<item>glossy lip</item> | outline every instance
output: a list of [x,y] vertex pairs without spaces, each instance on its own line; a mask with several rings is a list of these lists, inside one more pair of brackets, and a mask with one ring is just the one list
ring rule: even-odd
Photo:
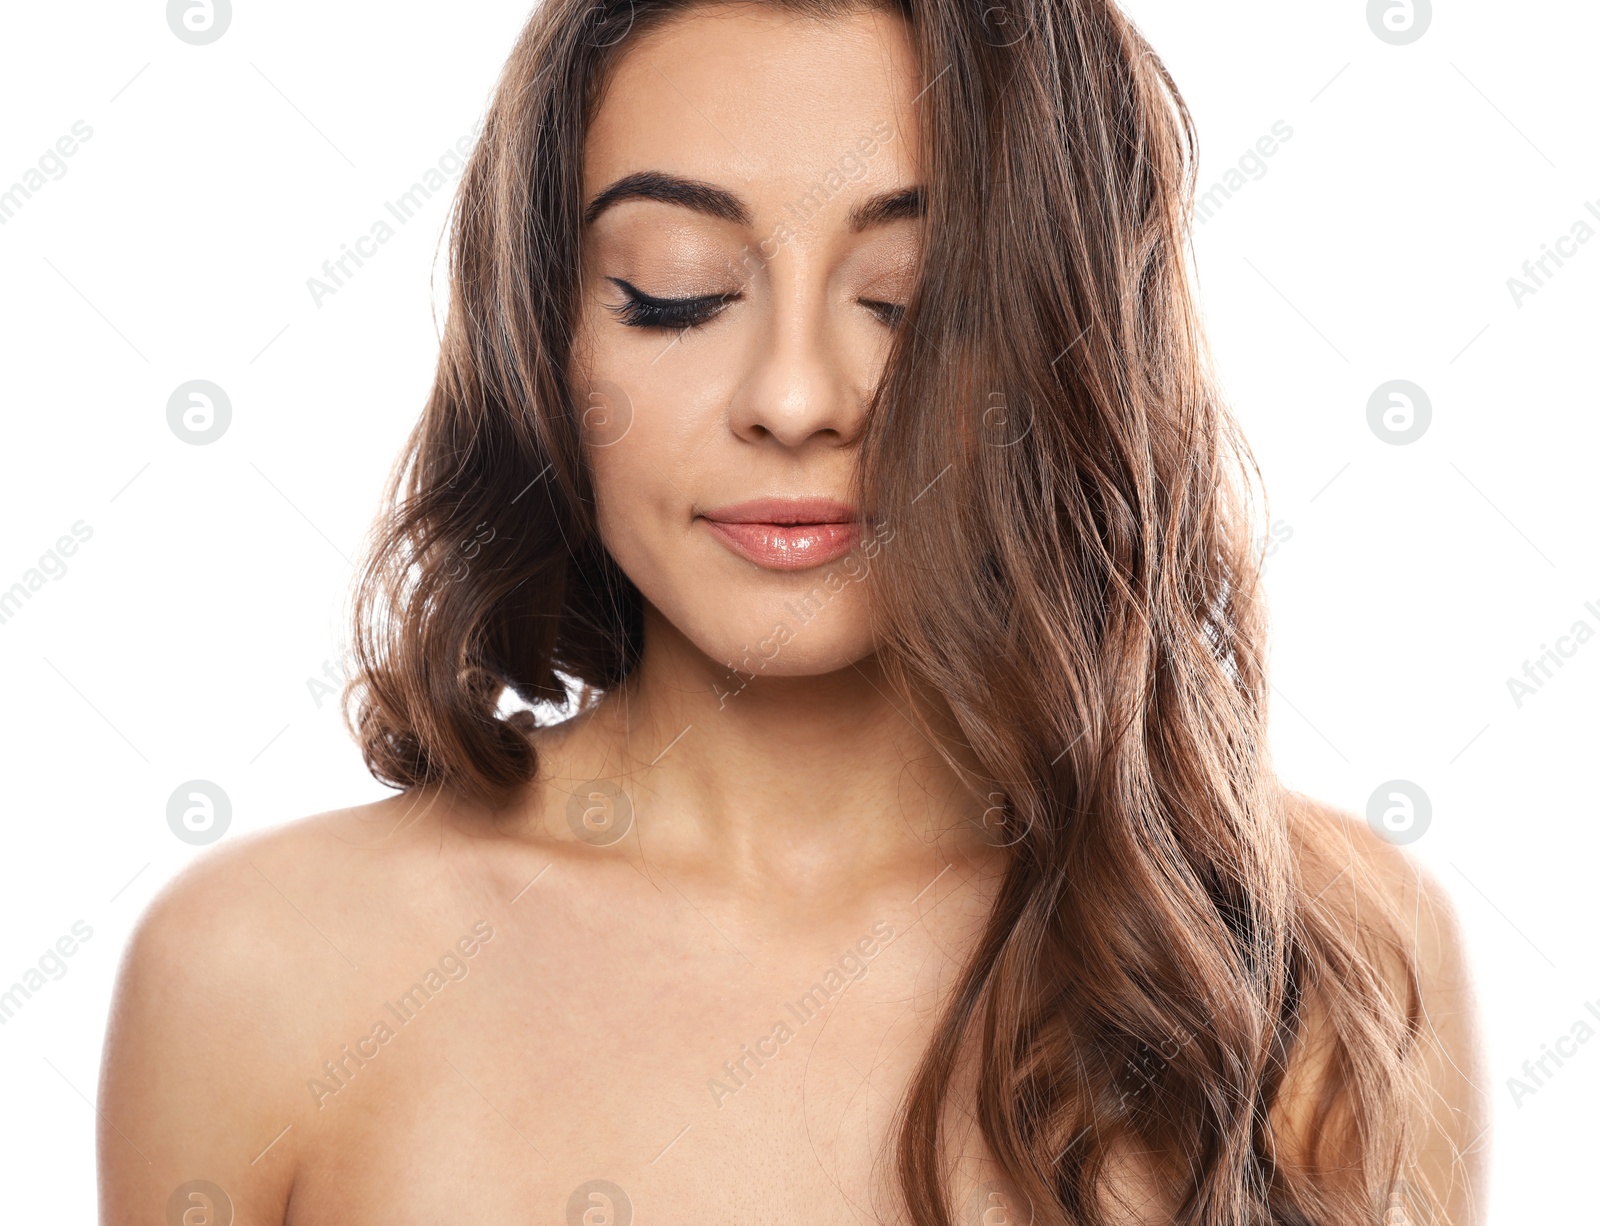
[[762,498],[703,512],[700,517],[721,543],[748,561],[771,570],[799,570],[825,564],[848,554],[859,538],[859,520],[852,507],[824,496],[799,498]]

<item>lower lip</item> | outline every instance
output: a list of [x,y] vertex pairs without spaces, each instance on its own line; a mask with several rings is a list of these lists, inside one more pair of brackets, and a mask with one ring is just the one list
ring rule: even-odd
[[854,546],[860,534],[857,522],[839,522],[811,524],[731,523],[706,519],[705,523],[728,548],[750,562],[769,569],[800,570],[828,563],[846,555]]

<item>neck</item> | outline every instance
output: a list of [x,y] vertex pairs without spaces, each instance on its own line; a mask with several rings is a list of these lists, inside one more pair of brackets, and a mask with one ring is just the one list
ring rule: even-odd
[[[907,696],[892,691],[874,655],[825,674],[802,676],[729,674],[660,617],[647,614],[645,648],[635,672],[591,711],[541,741],[541,775],[551,779],[554,798],[577,782],[603,778],[623,788],[630,800],[641,850],[653,863],[675,863],[747,885],[832,892],[887,873],[921,874],[930,863],[993,854],[980,826],[984,803],[972,795],[912,719]],[[959,761],[975,770],[971,752],[948,724],[938,730]]]

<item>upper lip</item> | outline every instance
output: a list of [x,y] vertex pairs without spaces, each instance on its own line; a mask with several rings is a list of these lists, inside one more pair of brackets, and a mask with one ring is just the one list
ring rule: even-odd
[[857,512],[846,504],[827,497],[810,497],[788,498],[769,497],[752,500],[702,512],[704,518],[725,523],[793,525],[855,522],[858,518]]

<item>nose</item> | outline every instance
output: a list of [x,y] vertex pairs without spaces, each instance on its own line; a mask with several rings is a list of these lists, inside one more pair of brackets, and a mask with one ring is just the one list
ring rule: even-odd
[[840,332],[848,322],[832,315],[825,290],[805,269],[780,257],[764,268],[766,313],[752,338],[752,355],[747,374],[739,386],[730,409],[730,428],[739,438],[752,443],[770,442],[796,450],[814,443],[826,446],[845,446],[855,441],[862,429],[868,396],[849,356],[857,350]]

